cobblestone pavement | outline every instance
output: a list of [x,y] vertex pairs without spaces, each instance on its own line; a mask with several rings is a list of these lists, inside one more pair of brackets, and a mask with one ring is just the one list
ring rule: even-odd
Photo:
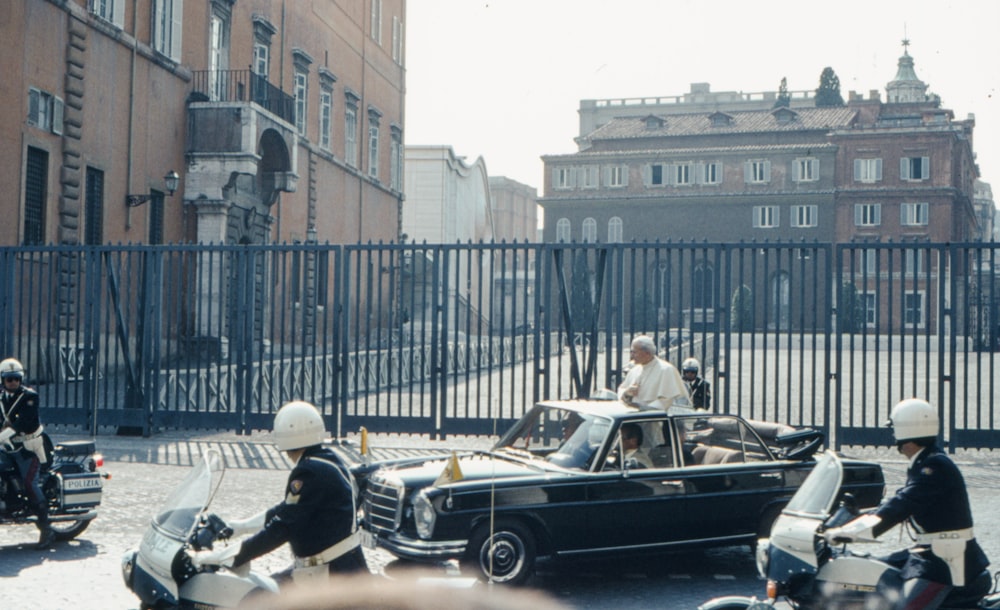
[[[268,435],[238,436],[230,434],[163,434],[148,438],[99,436],[96,443],[106,458],[105,470],[111,473],[97,519],[79,539],[43,552],[29,548],[37,535],[33,527],[0,527],[0,596],[6,607],[26,606],[49,609],[136,609],[138,599],[121,583],[120,560],[124,553],[137,545],[153,512],[207,447],[215,448],[223,455],[228,470],[211,508],[222,516],[248,516],[273,504],[282,492],[290,464],[269,443]],[[757,579],[752,557],[743,546],[715,550],[607,560],[541,563],[531,586],[545,591],[573,608],[693,608],[706,599],[725,594],[762,594],[762,583]],[[995,510],[995,497],[1000,490],[1000,453],[988,452],[960,452],[954,456],[968,480],[979,540],[1000,568],[1000,511]],[[417,437],[378,435],[369,438],[373,449],[387,454],[433,448],[478,448],[490,445],[491,439],[455,437],[443,442]],[[890,492],[902,483],[906,465],[902,457],[887,448],[847,448],[844,453],[882,462]],[[393,578],[406,568],[383,552],[367,553],[373,571]],[[254,562],[254,570],[273,572],[285,567],[291,558],[285,548]],[[865,550],[877,553],[907,544],[891,532],[884,541]],[[445,563],[433,569],[443,577],[455,577],[458,569]],[[58,441],[80,436],[56,431],[52,435]]]

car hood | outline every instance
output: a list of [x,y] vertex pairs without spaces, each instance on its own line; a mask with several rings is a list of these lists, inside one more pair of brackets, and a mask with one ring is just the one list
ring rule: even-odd
[[[558,474],[555,469],[551,470],[544,468],[541,463],[531,463],[519,461],[499,454],[487,452],[478,452],[470,454],[456,454],[455,458],[449,457],[443,459],[439,456],[422,461],[396,465],[382,471],[381,475],[390,480],[395,479],[409,488],[420,488],[433,485],[438,480],[438,486],[453,485],[457,487],[484,480],[534,478]],[[445,470],[450,470],[451,476],[445,475]],[[457,462],[457,469],[453,466]]]

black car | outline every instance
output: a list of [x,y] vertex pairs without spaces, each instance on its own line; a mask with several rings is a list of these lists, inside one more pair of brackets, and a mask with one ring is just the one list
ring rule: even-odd
[[[776,424],[745,421],[737,416],[694,411],[639,410],[615,401],[548,401],[537,404],[504,435],[492,450],[410,459],[393,464],[369,465],[357,472],[363,488],[363,539],[368,547],[378,546],[403,559],[430,561],[457,559],[478,578],[519,585],[531,575],[536,558],[665,550],[679,547],[754,544],[769,533],[771,524],[811,470],[823,439],[821,432]],[[845,458],[844,490],[853,493],[862,507],[879,503],[885,485],[880,465]],[[638,428],[642,442],[635,453],[623,443],[622,426],[631,438]]]

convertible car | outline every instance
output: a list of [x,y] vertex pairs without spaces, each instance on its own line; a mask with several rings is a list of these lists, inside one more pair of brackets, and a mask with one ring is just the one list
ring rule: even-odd
[[[615,401],[545,401],[534,406],[490,450],[430,456],[360,466],[354,470],[362,489],[362,540],[368,548],[380,547],[399,557],[419,561],[461,560],[462,569],[483,580],[520,585],[533,573],[536,557],[567,557],[606,553],[635,553],[687,547],[749,544],[769,534],[771,524],[812,468],[823,441],[822,432],[777,424],[747,421],[739,417],[688,410],[639,410]],[[882,469],[877,463],[846,459],[843,492],[853,493],[860,506],[875,506],[885,490]]]

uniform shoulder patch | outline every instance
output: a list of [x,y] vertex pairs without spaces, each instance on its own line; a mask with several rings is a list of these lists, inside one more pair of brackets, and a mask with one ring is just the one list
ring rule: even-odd
[[932,475],[934,471],[933,470],[932,468],[928,466],[924,466],[921,470],[921,474],[928,476]]
[[296,495],[300,494],[302,489],[304,485],[303,481],[300,479],[294,479],[289,484],[289,492]]

